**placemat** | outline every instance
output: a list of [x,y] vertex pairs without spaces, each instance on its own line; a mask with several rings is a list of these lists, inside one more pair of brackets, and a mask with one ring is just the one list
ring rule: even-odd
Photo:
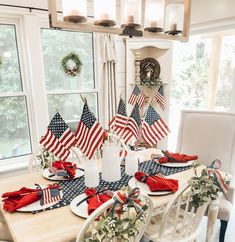
[[[85,188],[86,188],[84,180],[84,176],[74,180],[70,180],[62,181],[60,183],[61,188],[62,186],[63,196],[62,200],[58,203],[46,209],[45,210],[50,210],[58,208],[62,206],[64,206],[69,205],[72,200],[77,196],[84,192]],[[148,161],[146,161],[142,163],[140,163],[139,167],[139,171],[142,171],[148,174],[150,173],[153,174],[161,173],[165,176],[166,176],[180,172],[184,171],[191,168],[191,166],[183,167],[166,167],[159,164],[152,160]],[[132,176],[125,174],[125,170],[124,167],[121,167],[121,173],[122,175],[120,180],[115,182],[107,182],[103,180],[102,181],[101,172],[100,175],[100,183],[98,187],[97,188],[103,187],[107,187],[111,190],[114,191],[118,190],[124,186],[127,186],[129,181],[130,180]],[[44,210],[37,210],[39,211],[35,211],[32,213],[37,213]]]

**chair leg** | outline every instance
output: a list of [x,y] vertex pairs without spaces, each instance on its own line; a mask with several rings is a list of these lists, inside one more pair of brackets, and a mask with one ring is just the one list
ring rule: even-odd
[[220,228],[219,241],[220,242],[224,242],[225,235],[228,223],[228,221],[222,220],[220,220],[221,224]]

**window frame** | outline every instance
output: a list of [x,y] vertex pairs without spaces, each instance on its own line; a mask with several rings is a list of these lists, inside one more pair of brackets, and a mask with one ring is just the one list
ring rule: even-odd
[[[93,68],[94,88],[92,91],[88,90],[80,90],[48,91],[46,90],[43,59],[42,52],[41,38],[36,41],[36,45],[39,50],[36,57],[29,50],[35,48],[33,41],[29,42],[30,37],[35,38],[35,34],[41,33],[41,28],[49,28],[48,15],[44,13],[31,13],[29,14],[27,10],[18,10],[5,7],[7,8],[1,8],[4,12],[0,12],[0,23],[10,25],[15,25],[16,36],[17,40],[18,55],[21,75],[22,92],[14,92],[0,93],[0,97],[25,96],[30,141],[31,143],[31,152],[30,154],[7,158],[0,160],[0,174],[6,172],[20,169],[24,169],[28,166],[30,159],[38,150],[40,146],[39,142],[40,138],[46,131],[49,122],[48,109],[47,95],[54,94],[74,94],[95,93],[97,98],[96,100],[97,104],[97,120],[101,117],[100,112],[102,104],[100,101],[103,93],[100,87],[99,72],[99,61],[97,57],[97,48],[95,40],[95,35],[92,36],[93,60]],[[37,97],[34,96],[38,89],[42,97],[44,102],[39,104]],[[37,70],[40,75],[40,83],[38,83],[36,79],[38,79],[33,72],[36,64],[37,66]],[[42,113],[47,117],[41,120]],[[31,33],[29,28],[29,26],[31,29]]]
[[[96,100],[97,106],[96,110],[97,114],[97,118],[99,121],[100,113],[100,101],[99,103],[100,97],[100,91],[99,86],[97,80],[98,80],[97,69],[98,68],[97,61],[98,58],[94,58],[96,57],[96,49],[94,37],[95,37],[94,33],[90,33],[92,36],[92,41],[93,67],[93,75],[94,85],[93,90],[88,90],[72,89],[52,90],[47,90],[46,88],[46,95],[65,95],[74,94],[83,95],[87,93],[92,93],[96,94],[97,98]],[[48,23],[48,22],[41,21],[40,28],[41,32],[44,29],[50,29]],[[79,32],[81,31],[67,30],[62,30],[61,31],[75,32]],[[45,80],[45,72],[44,74],[44,82]],[[86,32],[82,32],[80,33],[84,33]]]
[[19,168],[24,167],[27,163],[33,152],[33,145],[34,135],[33,118],[31,114],[32,107],[31,104],[32,103],[31,92],[29,83],[29,79],[27,75],[25,48],[24,44],[22,28],[22,18],[17,15],[0,15],[0,25],[10,25],[14,26],[15,32],[16,44],[18,57],[21,86],[22,91],[18,91],[14,92],[13,91],[5,92],[0,92],[0,98],[24,97],[25,101],[26,116],[26,120],[28,128],[30,145],[30,149],[31,149],[30,153],[0,159],[0,172],[6,170],[11,169],[11,167]]

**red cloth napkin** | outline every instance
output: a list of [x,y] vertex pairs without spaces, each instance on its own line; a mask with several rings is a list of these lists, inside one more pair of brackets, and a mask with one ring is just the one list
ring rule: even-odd
[[40,199],[40,197],[39,190],[35,189],[31,189],[26,187],[24,187],[20,189],[20,190],[12,192],[7,192],[2,195],[3,201],[4,202],[3,207],[6,211],[13,212],[18,209],[23,207],[36,201]]
[[160,191],[164,191],[168,190],[174,192],[176,192],[178,189],[178,180],[162,178],[156,175],[150,176],[143,172],[136,172],[135,175],[135,177],[138,181],[146,183],[149,187],[151,191],[151,192]]
[[[25,187],[24,187],[20,189],[20,190],[12,192],[7,192],[2,195],[3,201],[3,206],[4,210],[11,212],[13,212],[17,210],[18,209],[35,202],[40,199],[42,195],[42,191],[38,189],[33,189]],[[53,188],[58,188],[58,185],[51,185],[48,187]]]
[[53,167],[59,170],[64,170],[68,173],[68,177],[71,178],[73,178],[75,176],[76,172],[77,165],[76,164],[72,164],[72,162],[58,161],[56,161],[52,163],[52,167]]
[[88,206],[88,213],[89,215],[93,212],[100,206],[104,203],[112,198],[112,195],[107,193],[103,193],[95,195],[97,191],[95,190],[97,189],[90,188],[92,189],[87,189],[85,190],[85,194],[88,196],[94,195],[93,197],[87,200]]
[[164,153],[164,157],[162,157],[159,159],[159,163],[165,163],[169,162],[178,163],[187,163],[189,161],[193,160],[197,160],[198,158],[198,156],[196,155],[191,155],[191,156],[184,154],[175,153],[171,153],[167,151],[165,152]]

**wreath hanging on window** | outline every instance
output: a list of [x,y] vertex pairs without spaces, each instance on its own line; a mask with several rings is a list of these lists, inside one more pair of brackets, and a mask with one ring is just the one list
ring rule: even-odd
[[71,76],[74,77],[79,75],[81,71],[82,63],[80,59],[79,55],[75,54],[76,53],[71,52],[62,59],[61,64],[62,68],[65,73],[66,74]]

